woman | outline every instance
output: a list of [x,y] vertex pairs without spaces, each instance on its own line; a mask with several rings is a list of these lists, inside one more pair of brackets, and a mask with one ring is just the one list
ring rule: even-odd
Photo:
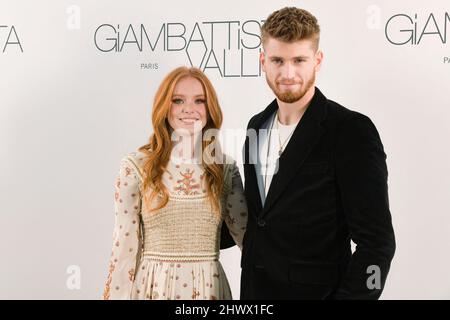
[[220,146],[215,139],[204,140],[203,135],[207,130],[219,130],[222,122],[222,114],[214,88],[203,72],[195,68],[180,67],[172,71],[163,81],[156,94],[152,115],[153,133],[148,144],[123,159],[116,183],[115,204],[116,211],[112,253],[109,266],[109,274],[103,295],[104,299],[232,299],[227,279],[219,261],[220,235],[221,225],[224,220],[237,246],[241,247],[247,220],[247,210],[239,171],[234,161],[226,156],[224,165],[212,160],[221,158]]

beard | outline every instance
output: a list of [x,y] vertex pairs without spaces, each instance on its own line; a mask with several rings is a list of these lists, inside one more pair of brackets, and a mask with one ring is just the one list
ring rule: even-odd
[[312,73],[312,74],[311,78],[307,81],[305,85],[301,86],[300,90],[295,91],[291,91],[281,92],[278,87],[278,84],[271,82],[268,78],[266,73],[266,80],[269,86],[279,100],[285,103],[293,103],[299,101],[308,91],[314,84],[315,82],[315,73]]

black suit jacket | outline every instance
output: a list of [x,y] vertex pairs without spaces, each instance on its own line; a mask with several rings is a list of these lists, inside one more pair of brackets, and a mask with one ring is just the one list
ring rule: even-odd
[[[377,130],[369,118],[359,113],[349,110],[325,97],[316,87],[315,94],[279,160],[279,170],[273,177],[264,206],[261,202],[254,164],[249,163],[249,138],[245,141],[244,152],[245,191],[249,214],[247,229],[244,237],[242,254],[241,299],[377,299],[381,294],[395,250],[395,240],[388,200],[386,156]],[[275,99],[266,109],[249,120],[248,129],[257,130],[279,108]],[[356,250],[352,255],[350,239],[356,244]]]

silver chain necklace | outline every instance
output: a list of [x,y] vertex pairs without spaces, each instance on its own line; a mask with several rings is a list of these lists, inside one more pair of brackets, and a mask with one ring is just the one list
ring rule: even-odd
[[293,134],[295,130],[295,127],[283,143],[281,143],[281,137],[278,122],[279,120],[278,115],[278,111],[273,119],[269,130],[268,141],[266,156],[265,170],[264,181],[264,192],[266,193],[267,180],[268,162],[269,155],[270,151],[271,135],[273,128],[273,127],[275,120],[277,121],[277,125],[278,135],[279,144],[278,157],[282,156],[284,146]]
[[283,151],[284,146],[290,138],[294,132],[295,131],[295,127],[291,132],[282,145],[281,140],[281,136],[279,128],[279,123],[278,112],[276,116],[277,118],[277,127],[278,131],[279,149],[278,153],[279,157],[280,157],[284,150]]

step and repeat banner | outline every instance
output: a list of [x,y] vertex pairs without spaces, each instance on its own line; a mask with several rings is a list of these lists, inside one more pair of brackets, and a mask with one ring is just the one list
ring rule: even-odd
[[[0,274],[0,299],[100,299],[107,276],[114,217],[114,183],[121,157],[146,143],[152,131],[150,119],[154,94],[164,76],[177,66],[196,66],[203,70],[215,86],[224,115],[223,131],[239,133],[224,146],[227,153],[240,162],[243,137],[248,120],[267,106],[273,98],[258,60],[261,51],[260,26],[271,12],[286,6],[297,6],[308,10],[316,16],[321,27],[321,48],[324,53],[323,66],[317,76],[317,85],[328,98],[370,117],[378,128],[387,156],[390,203],[397,244],[397,248],[382,299],[450,299],[450,293],[450,126],[450,5],[449,1],[327,1],[323,0],[291,1],[173,1],[132,1],[0,0]],[[235,247],[221,251],[221,260],[230,283],[234,299],[239,299],[240,251]]]

